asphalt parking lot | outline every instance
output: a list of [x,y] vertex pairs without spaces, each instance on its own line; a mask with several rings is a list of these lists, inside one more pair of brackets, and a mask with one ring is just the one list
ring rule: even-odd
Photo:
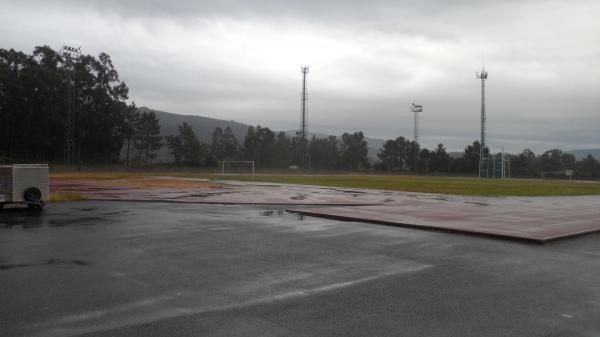
[[0,213],[0,336],[389,336],[600,336],[600,233],[544,245],[536,245],[455,234],[306,217],[285,212],[276,206],[216,205],[134,202],[86,201],[50,205],[42,214],[10,209]]

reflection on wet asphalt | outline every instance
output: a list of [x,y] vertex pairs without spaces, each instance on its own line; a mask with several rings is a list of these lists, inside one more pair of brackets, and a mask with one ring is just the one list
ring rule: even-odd
[[[51,217],[46,216],[48,210],[44,211],[31,210],[27,208],[20,208],[16,207],[0,211],[0,228],[8,228],[15,227],[32,228],[46,226],[91,225],[99,225],[106,221],[109,216],[128,214],[127,210],[117,212],[107,211],[96,212],[96,208],[73,208],[72,212],[55,214]],[[92,215],[88,214],[95,213]]]
[[537,336],[549,331],[561,336],[593,336],[600,328],[597,319],[600,315],[600,258],[600,235],[592,235],[545,246],[530,245],[484,238],[352,222],[342,222],[292,214],[277,206],[212,205],[87,201],[49,205],[43,213],[20,210],[0,211],[0,336],[66,337],[71,336],[129,337],[144,336],[350,336],[501,336],[518,330],[520,335]]
[[0,211],[0,228],[7,227],[20,226],[25,228],[41,226],[44,222],[45,216],[44,218],[45,213],[37,210],[31,210],[27,208],[20,207],[18,208],[6,208]]
[[0,270],[6,270],[16,268],[30,267],[34,267],[52,265],[77,265],[82,266],[89,265],[89,262],[81,260],[74,260],[76,259],[70,260],[52,259],[48,259],[37,263],[32,263],[10,264],[0,264]]

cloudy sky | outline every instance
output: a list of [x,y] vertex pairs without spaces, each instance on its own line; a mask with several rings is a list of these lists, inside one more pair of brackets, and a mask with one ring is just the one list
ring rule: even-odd
[[267,126],[279,130],[297,129],[300,121],[300,66],[309,65],[309,131],[338,134],[347,131],[363,130],[370,137],[391,138],[400,135],[412,137],[412,117],[408,106],[414,101],[424,105],[422,116],[422,143],[429,148],[442,141],[452,152],[479,138],[480,84],[475,78],[475,71],[481,69],[483,58],[487,72],[488,142],[492,150],[518,151],[528,147],[538,152],[555,147],[568,149],[600,147],[600,2],[596,0],[551,1],[433,0],[410,1],[398,0],[345,1],[227,0],[215,1],[181,0],[28,1],[0,0],[0,48],[13,48],[30,53],[36,45],[49,45],[57,50],[63,45],[80,46],[85,54],[108,53],[130,90],[130,98],[139,105],[181,114],[194,114]]

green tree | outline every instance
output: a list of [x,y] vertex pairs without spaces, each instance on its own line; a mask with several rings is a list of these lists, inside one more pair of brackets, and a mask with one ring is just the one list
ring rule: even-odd
[[430,172],[431,170],[431,161],[434,154],[429,149],[425,148],[419,151],[419,170],[422,172]]
[[321,169],[333,170],[338,167],[340,159],[339,142],[337,137],[333,136],[329,136],[325,138],[317,138],[313,136],[309,147],[311,163],[311,167]]
[[271,168],[273,161],[273,152],[275,141],[275,133],[268,128],[259,126],[255,127],[249,127],[244,142],[244,158],[247,160],[254,160],[256,167],[265,168]]
[[367,155],[368,151],[367,143],[364,139],[364,134],[360,131],[353,134],[345,133],[341,136],[340,151],[340,156],[342,168],[354,170],[361,169],[368,169],[370,166]]
[[176,164],[182,164],[192,166],[197,166],[205,164],[211,158],[208,147],[199,141],[192,127],[184,121],[182,124],[178,126],[178,134],[175,136],[167,136],[167,142],[170,152],[173,156]]
[[285,168],[289,167],[292,161],[292,142],[290,138],[283,132],[278,132],[275,138],[273,149],[273,166],[277,168]]
[[450,157],[446,151],[444,145],[440,143],[437,147],[435,151],[431,154],[429,170],[433,172],[448,172],[450,168]]
[[159,119],[153,111],[144,111],[141,115],[137,124],[136,128],[135,143],[135,147],[139,152],[138,158],[141,163],[148,163],[157,156],[154,153],[162,147],[162,138],[160,135],[160,126]]
[[387,140],[383,145],[378,154],[382,166],[388,171],[398,171],[415,170],[417,166],[416,163],[420,149],[418,144],[401,136],[395,139]]
[[183,148],[182,141],[181,137],[172,135],[169,135],[165,137],[167,148],[169,149],[169,153],[173,156],[174,160],[174,163],[177,165],[181,164],[181,161],[183,153]]
[[125,115],[121,131],[124,138],[125,144],[125,155],[126,157],[125,162],[128,167],[130,165],[131,155],[131,150],[136,132],[136,127],[140,120],[140,114],[134,102],[128,106]]
[[574,169],[575,167],[576,159],[574,155],[569,153],[562,153],[561,158],[561,162],[562,168],[566,170],[569,169]]
[[[479,169],[480,148],[481,148],[479,141],[474,141],[472,145],[468,145],[465,149],[463,155],[454,162],[454,170],[458,172],[471,173],[477,173]],[[485,154],[489,154],[489,150],[487,147],[483,150]]]
[[576,168],[578,176],[583,177],[590,179],[597,179],[600,175],[600,163],[589,153],[588,156],[582,160],[576,163]]
[[[96,58],[85,54],[76,60],[75,67],[74,84],[72,89],[76,98],[75,108],[76,112],[76,141],[81,154],[81,160],[102,162],[111,161],[118,161],[124,142],[124,137],[120,129],[124,122],[127,111],[126,99],[128,98],[128,89],[124,82],[120,81],[118,73],[114,67],[109,55],[102,53]],[[146,151],[149,155],[151,151]]]
[[240,149],[240,145],[233,134],[231,129],[228,125],[224,130],[219,127],[215,128],[212,135],[212,139],[210,148],[213,155],[217,160],[234,160],[238,157]]
[[67,64],[60,54],[47,46],[37,46],[31,55],[11,50],[0,49],[0,158],[10,158],[14,160],[58,160],[64,157],[67,112],[69,107],[74,107],[76,149],[82,160],[103,162],[118,161],[127,133],[124,129],[128,111],[127,101],[128,89],[124,82],[121,82],[109,56],[103,53],[96,57],[84,55]]
[[539,177],[540,173],[538,162],[535,153],[529,149],[525,149],[523,152],[517,155],[513,155],[509,156],[510,160],[510,168],[511,176],[516,177]]
[[377,155],[381,161],[382,164],[385,169],[390,172],[395,171],[400,171],[404,169],[404,161],[406,158],[406,147],[402,145],[405,143],[404,137],[399,137],[397,138],[388,140],[385,142]]
[[547,172],[554,172],[559,171],[563,169],[563,164],[561,158],[563,154],[561,150],[557,149],[553,149],[545,152],[541,155],[540,160],[540,167],[542,171]]

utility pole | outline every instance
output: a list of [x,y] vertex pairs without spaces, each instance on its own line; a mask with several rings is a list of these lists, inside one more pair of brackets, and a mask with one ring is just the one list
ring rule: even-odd
[[300,158],[299,163],[301,168],[307,168],[307,157],[308,159],[307,150],[307,111],[307,73],[310,71],[308,66],[301,67],[302,77],[302,82],[301,105],[301,119],[300,142]]

